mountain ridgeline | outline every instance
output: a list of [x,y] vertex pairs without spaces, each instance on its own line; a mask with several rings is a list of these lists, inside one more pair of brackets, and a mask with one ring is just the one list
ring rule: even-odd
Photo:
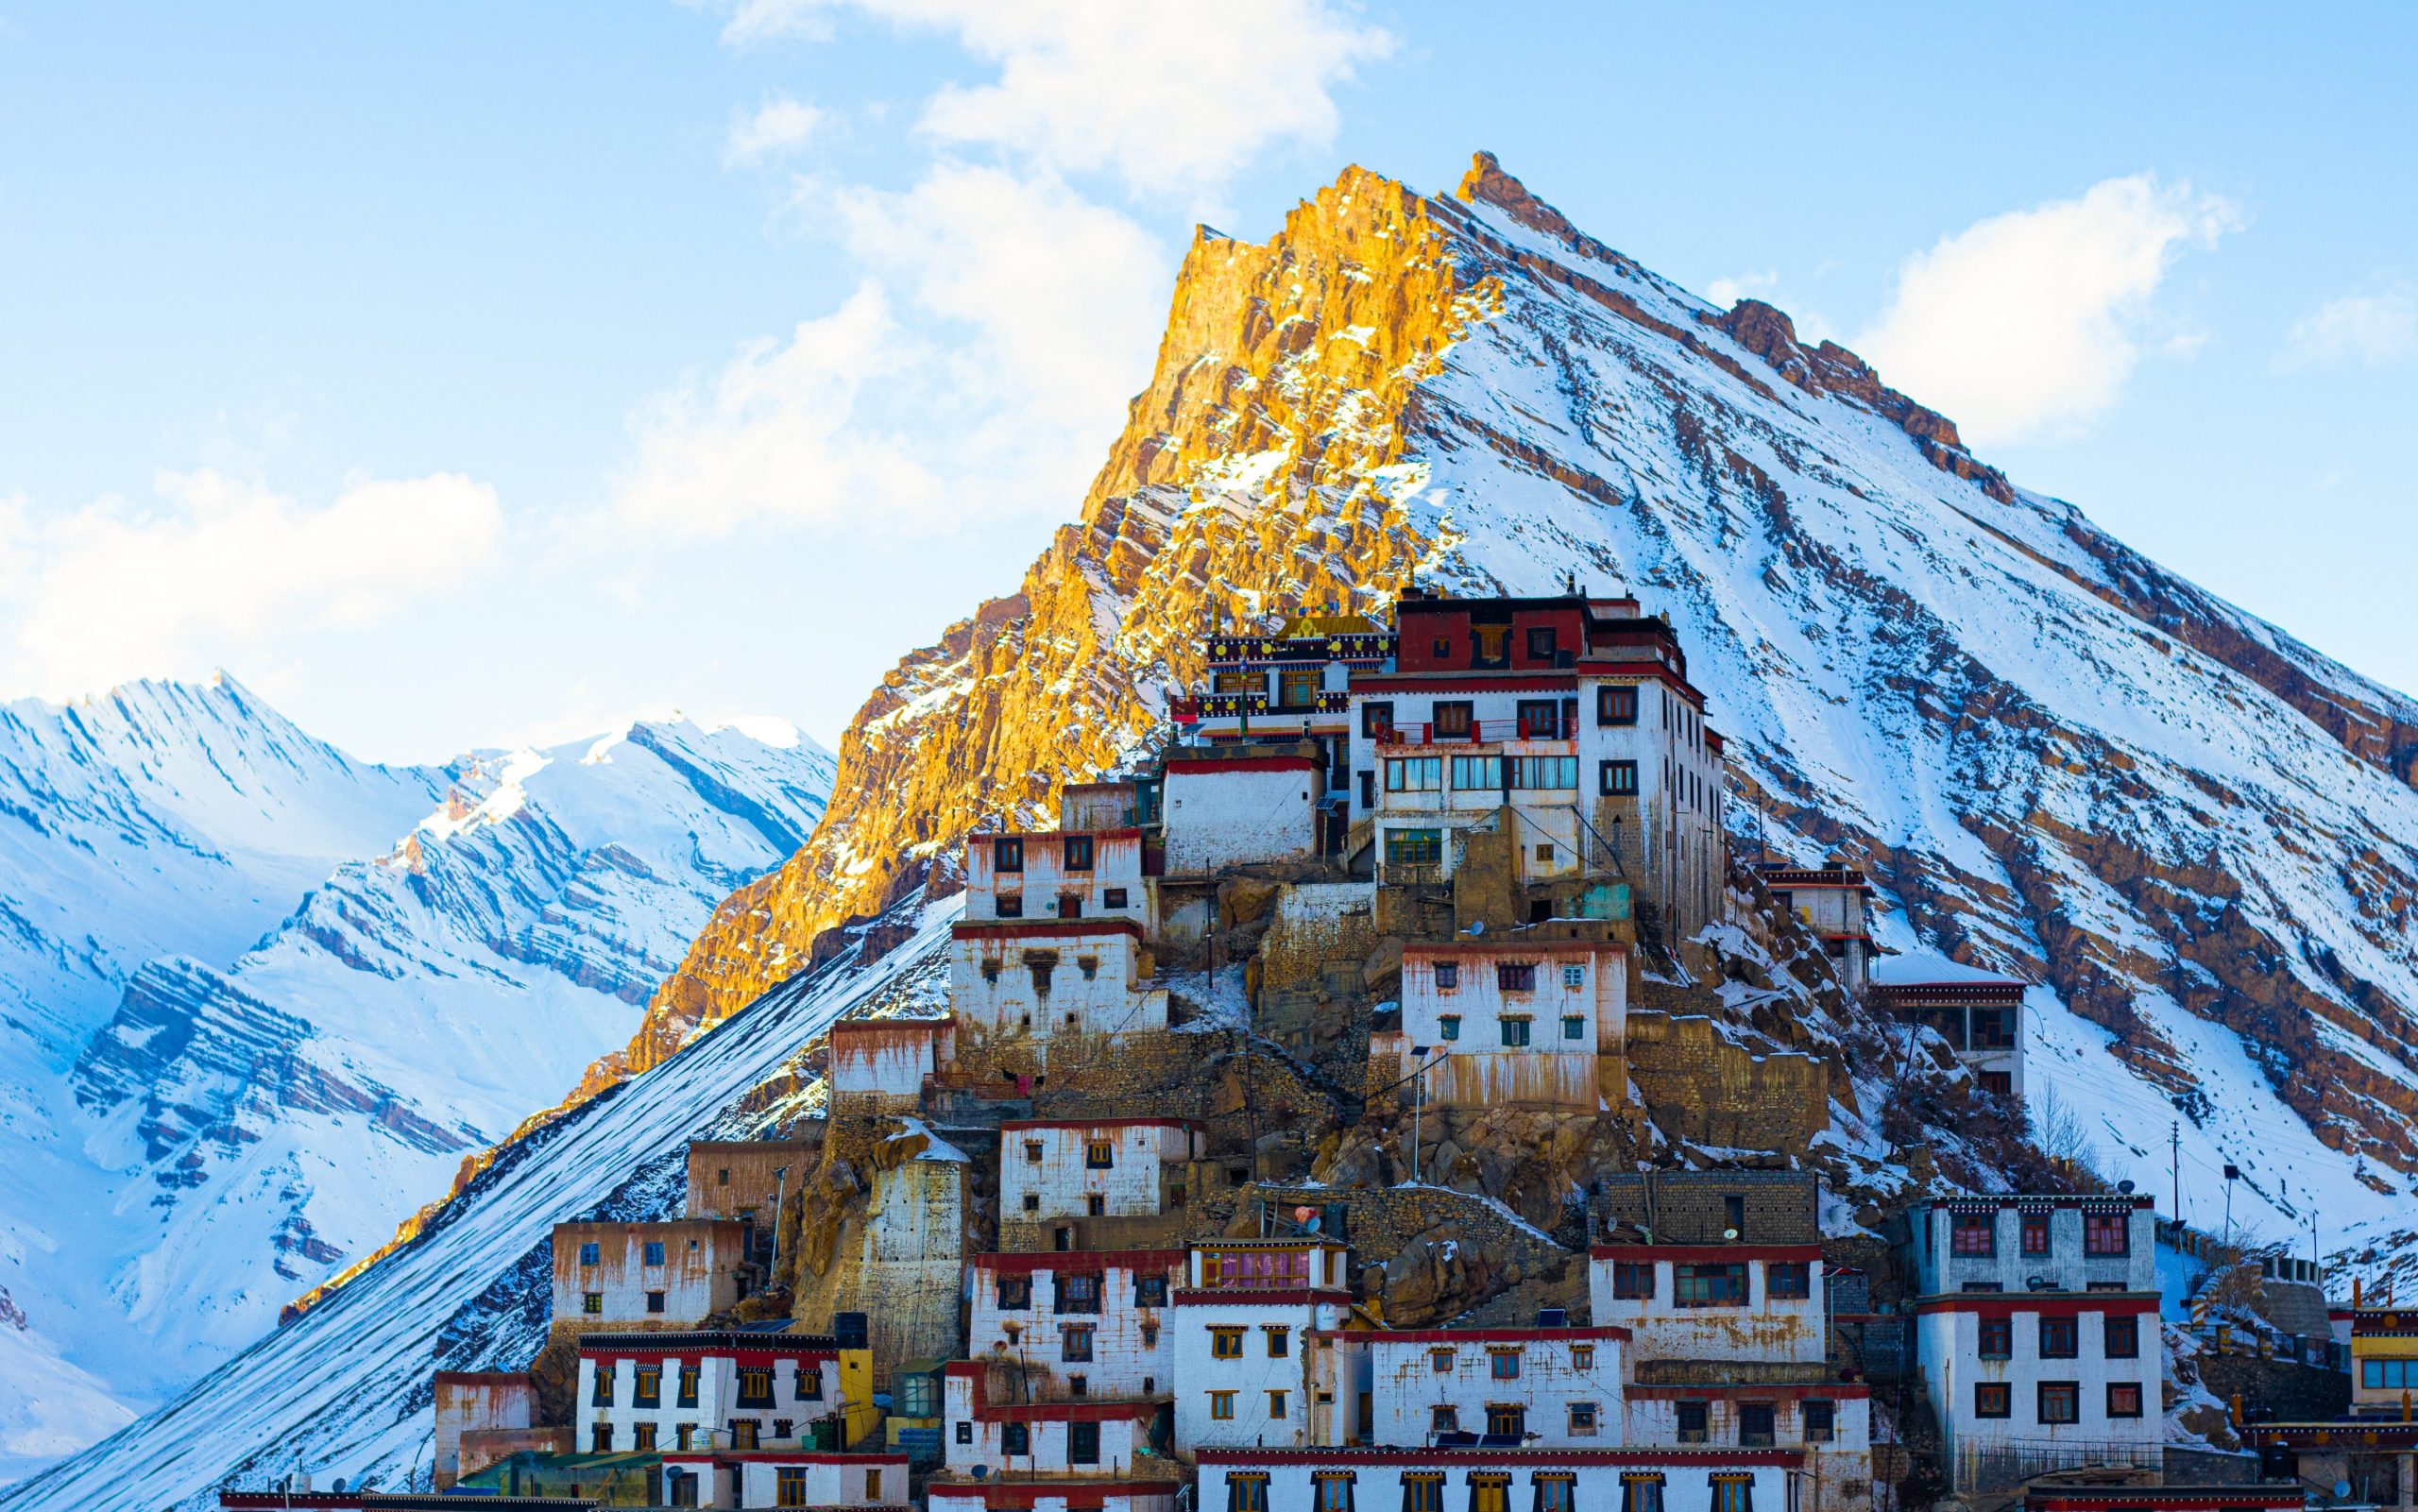
[[[1294,606],[1380,608],[1412,581],[1452,592],[1537,592],[1576,576],[1635,592],[1678,625],[1729,745],[1747,842],[1805,858],[1842,850],[1866,867],[1896,908],[1886,932],[2045,984],[2068,1011],[2045,1025],[2052,1090],[2096,1111],[2112,1156],[2164,1170],[2163,1123],[2177,1111],[2215,1147],[2236,1152],[2275,1221],[2299,1226],[2313,1193],[2341,1184],[2357,1217],[2389,1215],[2418,1169],[2418,705],[2199,589],[1971,455],[1950,421],[1890,388],[1851,351],[1799,342],[1785,314],[1755,301],[1713,307],[1583,233],[1481,154],[1456,195],[1430,197],[1355,167],[1254,246],[1202,229],[1185,259],[1155,370],[1082,504],[1011,596],[991,602],[889,674],[845,734],[830,812],[806,849],[724,903],[654,1001],[630,1062],[643,1068],[795,969],[821,931],[896,897],[981,819],[1041,820],[1061,783],[1113,770],[1157,738],[1164,685],[1196,676],[1200,632]],[[2345,1181],[2290,1178],[2294,1161],[2312,1159]]]

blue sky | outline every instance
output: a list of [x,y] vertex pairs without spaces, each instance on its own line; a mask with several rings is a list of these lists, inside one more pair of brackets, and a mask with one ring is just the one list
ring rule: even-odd
[[2418,688],[2404,442],[2418,403],[2418,168],[2402,100],[2418,13],[2402,8],[1581,6],[1508,8],[1281,0],[1160,8],[1070,0],[733,0],[726,4],[32,6],[0,1],[0,697],[95,691],[123,677],[231,670],[317,732],[382,759],[595,731],[637,711],[785,715],[829,741],[890,664],[1015,577],[1078,500],[1153,353],[1174,264],[1196,218],[1254,239],[1348,161],[1440,189],[1484,146],[1587,229],[1698,291],[1762,297],[1862,350],[2022,483],[2070,498],[2136,546],[2377,678]]

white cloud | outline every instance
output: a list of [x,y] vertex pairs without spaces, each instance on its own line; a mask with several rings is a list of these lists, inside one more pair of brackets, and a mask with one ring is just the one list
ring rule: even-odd
[[492,487],[455,474],[350,482],[332,502],[319,509],[216,471],[158,476],[159,507],[136,512],[114,499],[48,522],[32,519],[22,501],[0,518],[0,554],[13,562],[8,579],[10,683],[60,695],[87,692],[134,675],[192,673],[281,637],[315,629],[356,629],[376,623],[421,597],[447,588],[493,556],[503,535],[502,514]]
[[2345,297],[2330,301],[2294,322],[2273,362],[2277,371],[2290,371],[2334,367],[2351,364],[2377,367],[2418,351],[2418,297],[2405,289],[2379,294]]
[[1766,271],[1713,279],[1707,287],[1707,297],[1712,303],[1725,307],[1734,306],[1742,297],[1761,297],[1775,289],[1779,280],[1776,272]]
[[1890,308],[1852,345],[1877,365],[1884,381],[1953,418],[1970,442],[2002,442],[2071,433],[2114,403],[2146,346],[2177,350],[2171,332],[2160,332],[2151,301],[2172,263],[2187,248],[2210,246],[2240,219],[2227,201],[2142,174],[2101,182],[2080,196],[1984,220],[1906,261]]
[[1066,514],[1122,421],[1125,400],[1145,380],[1164,306],[1166,268],[1158,246],[1137,224],[1047,179],[945,162],[903,194],[809,184],[804,210],[826,220],[860,264],[883,269],[831,314],[801,323],[786,341],[755,344],[706,386],[692,383],[657,398],[640,414],[639,455],[616,489],[621,522],[651,534],[696,537],[725,535],[752,522],[885,535],[946,529],[963,517],[1022,512]]
[[998,66],[996,79],[971,87],[945,86],[928,100],[920,127],[942,141],[998,146],[1062,173],[1113,170],[1134,191],[1156,196],[1198,195],[1212,193],[1259,153],[1283,141],[1325,144],[1335,137],[1338,116],[1331,92],[1361,63],[1388,57],[1395,44],[1389,33],[1354,19],[1328,0],[1225,0],[1215,6],[1120,0],[740,0],[724,31],[735,42],[785,34],[821,35],[833,12],[847,8],[901,25],[946,30],[966,52]]
[[813,106],[794,99],[783,98],[768,102],[732,125],[725,143],[724,161],[736,165],[751,164],[792,153],[806,144],[826,121],[826,113]]

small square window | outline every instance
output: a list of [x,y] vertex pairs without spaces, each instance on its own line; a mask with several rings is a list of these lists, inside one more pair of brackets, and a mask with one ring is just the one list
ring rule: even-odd
[[1521,1372],[1521,1353],[1516,1350],[1495,1350],[1490,1353],[1490,1378],[1497,1380],[1519,1379]]
[[1086,1169],[1111,1169],[1114,1164],[1114,1143],[1108,1140],[1091,1140],[1086,1142]]
[[1571,1368],[1576,1371],[1585,1371],[1592,1369],[1594,1366],[1594,1347],[1591,1345],[1574,1345],[1571,1350]]
[[1516,1017],[1507,1016],[1499,1019],[1501,1044],[1507,1047],[1525,1047],[1531,1044],[1531,1020],[1525,1016]]
[[2106,1316],[2103,1325],[2103,1356],[2110,1359],[2129,1359],[2137,1357],[2139,1351],[2138,1320],[2135,1316]]
[[1450,1405],[1436,1405],[1431,1408],[1431,1431],[1438,1433],[1456,1432],[1458,1428],[1456,1408]]
[[1286,1392],[1282,1390],[1270,1390],[1267,1392],[1269,1418],[1272,1420],[1281,1420],[1286,1418],[1288,1398]]
[[2076,1382],[2040,1382],[2037,1386],[2037,1421],[2043,1425],[2073,1424],[2079,1421],[2080,1387]]
[[601,1316],[603,1312],[603,1295],[599,1292],[585,1292],[582,1299],[582,1310],[584,1315],[592,1316]]
[[1594,1436],[1598,1431],[1598,1405],[1593,1402],[1571,1402],[1568,1407],[1569,1433],[1575,1436]]
[[1974,1415],[1977,1419],[2003,1419],[2011,1418],[2011,1388],[2006,1383],[1980,1382],[1974,1385]]
[[1766,1290],[1769,1297],[1779,1299],[1804,1299],[1810,1297],[1810,1264],[1805,1262],[1776,1262],[1766,1266]]
[[1456,961],[1438,961],[1433,968],[1433,976],[1436,988],[1440,992],[1450,992],[1457,989],[1458,969]]
[[1826,1400],[1811,1400],[1801,1402],[1800,1411],[1804,1438],[1810,1442],[1830,1442],[1835,1440],[1835,1403]]
[[1290,1329],[1286,1327],[1265,1327],[1263,1330],[1268,1358],[1285,1358],[1289,1356]]
[[1448,1348],[1436,1348],[1428,1351],[1432,1373],[1449,1373],[1454,1369],[1456,1361],[1456,1351]]
[[1456,1041],[1460,1038],[1461,1019],[1458,1015],[1444,1015],[1439,1021],[1440,1037],[1446,1041]]
[[597,1266],[601,1260],[601,1246],[593,1241],[582,1243],[579,1247],[579,1264],[584,1266]]
[[2143,1391],[2140,1384],[2133,1382],[2109,1382],[2106,1386],[2106,1416],[2111,1419],[2137,1419],[2143,1416]]
[[2077,1358],[2079,1351],[2079,1319],[2072,1317],[2044,1317],[2038,1318],[2038,1351],[2041,1358]]
[[1585,981],[1585,968],[1577,965],[1565,965],[1562,969],[1562,983],[1565,989],[1575,990],[1583,988]]
[[1210,1331],[1212,1334],[1213,1359],[1240,1359],[1243,1355],[1243,1330],[1239,1327],[1213,1327]]
[[1217,1420],[1232,1420],[1235,1415],[1235,1401],[1236,1393],[1231,1390],[1210,1392],[1210,1416]]
[[2009,1359],[2013,1354],[2013,1323],[2011,1317],[1985,1317],[1977,1319],[1979,1355],[1984,1359]]
[[1535,967],[1533,963],[1512,962],[1500,962],[1496,969],[1498,990],[1505,992],[1533,992],[1535,985]]
[[1638,792],[1638,763],[1633,760],[1608,760],[1601,763],[1599,770],[1599,790],[1603,796],[1635,796]]
[[651,1315],[662,1315],[668,1310],[668,1297],[664,1290],[651,1290],[645,1293],[645,1311]]
[[959,1421],[954,1426],[955,1442],[960,1445],[971,1445],[974,1441],[974,1424],[970,1421]]
[[1566,1015],[1561,1019],[1562,1030],[1562,1038],[1567,1041],[1583,1041],[1586,1033],[1586,1019],[1579,1015]]
[[1022,1201],[1022,1211],[1029,1213],[1037,1213],[1041,1207],[1038,1194],[1028,1193],[1023,1195]]
[[644,1243],[642,1264],[648,1266],[661,1266],[666,1263],[665,1247],[661,1241],[648,1241]]
[[1127,907],[1129,899],[1128,889],[1120,888],[1103,888],[1101,895],[1102,906],[1107,909],[1121,909]]

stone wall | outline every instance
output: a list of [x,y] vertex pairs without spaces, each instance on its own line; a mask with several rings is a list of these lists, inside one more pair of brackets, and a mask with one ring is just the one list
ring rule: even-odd
[[1821,1243],[1817,1213],[1818,1183],[1811,1173],[1786,1170],[1609,1172],[1597,1178],[1603,1194],[1599,1211],[1608,1225],[1615,1223],[1649,1228],[1660,1244],[1715,1244],[1725,1242],[1730,1198],[1738,1198],[1744,1220],[1740,1240],[1758,1245]]
[[1725,1037],[1712,1019],[1632,1010],[1627,1026],[1629,1070],[1652,1120],[1667,1135],[1706,1146],[1775,1151],[1796,1157],[1804,1154],[1814,1137],[1829,1127],[1829,1074],[1819,1061],[1789,1051],[1757,1056]]

